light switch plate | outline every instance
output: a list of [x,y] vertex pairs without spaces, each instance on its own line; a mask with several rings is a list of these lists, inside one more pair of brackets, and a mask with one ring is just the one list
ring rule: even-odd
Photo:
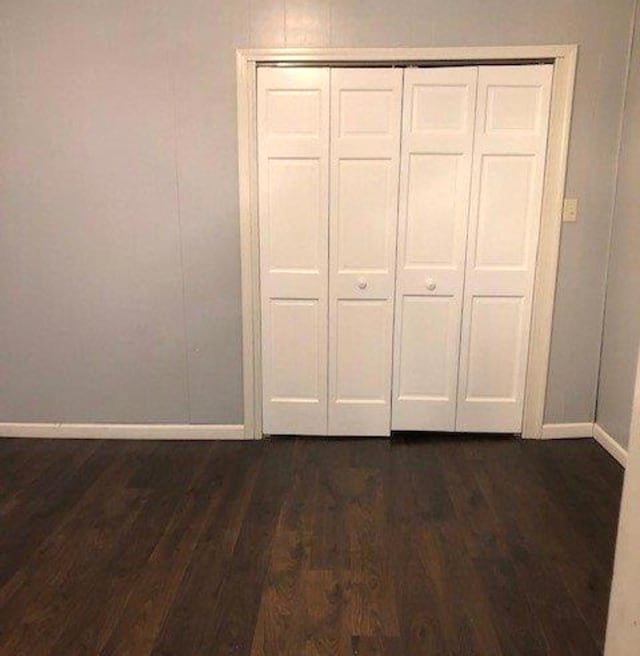
[[563,211],[563,222],[577,222],[578,205],[578,198],[565,198],[564,202]]

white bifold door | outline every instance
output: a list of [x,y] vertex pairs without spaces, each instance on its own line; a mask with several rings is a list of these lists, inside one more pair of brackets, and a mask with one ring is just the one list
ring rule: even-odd
[[540,219],[552,74],[551,65],[414,68],[259,68],[257,76],[258,196],[260,263],[263,431],[268,434],[345,435],[389,435],[391,430],[517,432],[521,430],[534,278]]
[[409,70],[405,72],[395,330],[392,428],[408,430],[502,432],[520,432],[522,423],[524,386],[529,340],[534,277],[540,219],[552,72],[551,65],[493,66]]
[[391,385],[395,262],[402,84],[402,69],[259,68],[258,73],[258,163],[263,394],[263,432],[268,433],[322,435],[389,435],[391,422]]

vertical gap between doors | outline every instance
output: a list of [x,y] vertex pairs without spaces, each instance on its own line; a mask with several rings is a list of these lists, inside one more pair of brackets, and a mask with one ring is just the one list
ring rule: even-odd
[[476,83],[473,116],[473,125],[471,147],[470,176],[469,187],[467,202],[467,217],[465,242],[463,264],[463,279],[461,291],[461,306],[460,327],[458,335],[458,367],[456,377],[455,395],[454,404],[454,434],[458,429],[458,411],[461,382],[462,369],[460,363],[462,359],[463,337],[463,332],[465,324],[466,313],[471,311],[470,307],[465,309],[465,298],[467,278],[469,247],[471,215],[474,185],[474,166],[477,154],[475,146],[478,120],[478,107],[480,83],[480,66],[476,66]]
[[400,128],[398,156],[398,181],[396,201],[396,230],[394,267],[393,278],[394,286],[393,291],[391,324],[392,328],[391,343],[391,375],[389,399],[389,437],[392,437],[393,423],[393,415],[395,392],[394,380],[395,368],[395,351],[396,341],[399,337],[397,333],[396,314],[398,295],[398,269],[400,265],[399,260],[399,243],[400,209],[401,205],[400,198],[402,190],[403,132],[404,132],[405,88],[405,76],[406,66],[402,71],[402,82],[400,96]]
[[325,359],[326,375],[326,390],[325,390],[327,401],[325,405],[326,419],[326,435],[329,436],[330,432],[329,428],[330,408],[332,402],[331,393],[332,386],[330,378],[331,374],[330,359],[331,317],[333,313],[331,287],[332,282],[331,267],[332,238],[331,221],[332,177],[331,173],[332,169],[332,107],[333,103],[332,94],[332,77],[333,71],[332,67],[328,67],[329,72],[328,93],[328,127],[329,133],[328,137],[327,160],[327,240],[326,265],[327,277],[327,293],[326,342],[326,355]]

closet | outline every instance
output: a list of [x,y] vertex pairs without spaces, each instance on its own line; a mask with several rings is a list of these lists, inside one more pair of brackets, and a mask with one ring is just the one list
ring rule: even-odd
[[551,64],[508,66],[466,66],[426,68],[260,67],[257,78],[258,198],[260,261],[263,428],[264,434],[338,435],[389,435],[391,430],[520,432],[547,136],[552,68]]

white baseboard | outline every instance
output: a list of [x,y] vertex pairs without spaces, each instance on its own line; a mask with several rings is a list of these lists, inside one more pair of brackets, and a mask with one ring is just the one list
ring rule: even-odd
[[245,439],[244,426],[240,424],[236,425],[208,424],[107,424],[45,423],[0,423],[0,437],[21,438],[97,439],[175,440],[240,440]]
[[608,433],[596,422],[593,426],[593,436],[596,441],[614,458],[624,467],[626,467],[627,457],[627,451]]
[[588,422],[582,423],[566,423],[544,424],[542,428],[542,439],[555,439],[578,438],[591,438],[593,433],[593,423]]

